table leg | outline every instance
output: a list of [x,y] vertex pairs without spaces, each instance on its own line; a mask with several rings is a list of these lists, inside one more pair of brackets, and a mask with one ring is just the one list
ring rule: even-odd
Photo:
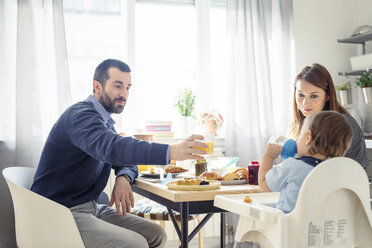
[[189,203],[187,202],[182,202],[181,205],[180,213],[181,215],[181,247],[183,248],[187,248],[188,246],[188,227],[189,209]]
[[220,247],[223,248],[225,247],[225,225],[226,227],[225,220],[225,215],[222,211],[220,214]]

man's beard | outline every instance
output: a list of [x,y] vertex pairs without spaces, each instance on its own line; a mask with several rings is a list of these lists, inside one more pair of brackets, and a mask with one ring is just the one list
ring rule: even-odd
[[[99,101],[103,106],[106,110],[107,112],[112,113],[116,113],[118,114],[122,112],[124,108],[126,101],[126,99],[122,98],[117,98],[113,100],[111,100],[107,93],[104,91],[103,90],[101,97],[100,95]],[[119,101],[117,100],[124,101],[124,105],[118,105],[116,108],[115,105],[115,101]]]

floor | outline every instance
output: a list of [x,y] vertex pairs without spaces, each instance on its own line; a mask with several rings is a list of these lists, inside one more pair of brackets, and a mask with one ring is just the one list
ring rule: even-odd
[[[205,237],[204,240],[204,248],[219,248],[220,246],[220,238],[218,237]],[[179,247],[179,241],[177,240],[172,240],[167,242],[166,248],[172,248]],[[199,248],[198,239],[199,238],[194,238],[189,244],[189,248]]]

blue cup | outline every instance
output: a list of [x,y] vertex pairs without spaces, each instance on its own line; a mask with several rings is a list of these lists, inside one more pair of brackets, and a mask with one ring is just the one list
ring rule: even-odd
[[280,153],[281,158],[286,159],[290,157],[295,157],[295,156],[297,152],[297,146],[296,141],[292,139],[289,139],[284,143],[283,148],[281,154]]

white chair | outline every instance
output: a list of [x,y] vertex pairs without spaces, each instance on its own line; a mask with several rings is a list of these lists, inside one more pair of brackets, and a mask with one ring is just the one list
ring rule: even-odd
[[372,216],[369,196],[370,192],[368,178],[362,166],[350,158],[333,158],[319,164],[306,178],[300,190],[295,208],[291,213],[287,214],[275,208],[280,193],[269,193],[249,194],[254,202],[246,204],[243,200],[247,194],[231,195],[220,195],[215,198],[215,206],[235,213],[240,215],[235,240],[239,242],[247,241],[258,242],[261,247],[279,247],[288,248],[311,247],[372,247]]
[[31,191],[29,189],[32,183],[36,168],[22,167],[10,167],[4,169],[2,173],[9,187],[13,203],[15,216],[16,236],[17,245],[21,248],[49,248],[53,247],[70,248],[84,247],[79,231],[72,214],[68,208]]

